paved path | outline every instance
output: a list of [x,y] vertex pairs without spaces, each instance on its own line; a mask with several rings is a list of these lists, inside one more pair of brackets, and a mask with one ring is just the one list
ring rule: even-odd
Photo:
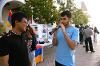
[[[76,66],[100,66],[100,40],[98,37],[98,43],[96,43],[98,44],[94,43],[94,48],[96,52],[94,53],[89,53],[91,52],[87,53],[85,52],[85,48],[81,45],[78,45],[76,48]],[[45,48],[44,51],[44,61],[40,63],[37,64],[37,66],[54,66],[54,55],[56,47],[51,47],[53,48]],[[0,64],[0,66],[1,66],[1,65]]]
[[[97,44],[95,42],[94,44],[94,48],[96,52],[94,53],[89,52],[87,53],[86,54],[85,49],[82,45],[78,45],[76,48],[76,54],[75,52],[76,56],[76,66],[100,66],[100,39]],[[41,63],[37,64],[37,66],[54,66],[54,57],[55,49],[57,48],[53,47],[52,48],[48,48],[44,49],[44,61]]]
[[[81,45],[77,46],[76,49],[76,66],[100,66],[99,63],[100,65],[100,45],[99,44],[95,44],[97,45],[94,45],[94,48],[96,52],[94,53],[90,53],[92,52],[87,53],[85,52],[85,48]],[[37,64],[37,66],[54,66],[54,57],[55,49],[57,48],[54,47],[52,48],[48,48],[44,49],[44,61],[41,63]]]

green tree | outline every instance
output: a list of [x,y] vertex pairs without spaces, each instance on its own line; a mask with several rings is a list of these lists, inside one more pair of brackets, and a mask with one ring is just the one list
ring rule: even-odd
[[[64,4],[60,4],[60,10],[59,8],[60,12],[66,10],[67,10],[71,11],[72,15],[72,20],[74,23],[75,24],[79,24],[77,25],[83,24],[87,24],[88,22],[88,15],[82,11],[82,10],[77,8],[75,5],[74,0],[66,0],[67,4],[66,5]],[[64,5],[65,5],[65,6],[64,7]]]
[[56,9],[57,8],[54,8],[53,4],[53,0],[26,0],[26,3],[21,7],[21,11],[22,9],[28,16],[32,16],[33,14],[33,19],[36,19],[38,16],[39,20],[39,23],[50,23],[51,16],[53,15],[54,20],[57,16],[57,12],[58,13]]
[[65,3],[61,3],[59,8],[59,12],[65,11],[66,10]]
[[31,8],[30,8],[28,3],[24,4],[23,5],[19,7],[19,10],[23,12],[27,15],[28,18],[32,16],[32,13]]
[[84,24],[84,25],[88,23],[88,18],[89,16],[80,9],[77,9],[77,11],[73,12],[72,19],[74,23],[80,25],[80,24]]
[[52,12],[52,16],[51,17],[53,18],[53,22],[56,21],[54,22],[58,22],[59,18],[59,11],[55,8],[57,7],[53,7]]
[[73,11],[75,7],[74,0],[66,0],[67,2],[66,9],[70,11]]

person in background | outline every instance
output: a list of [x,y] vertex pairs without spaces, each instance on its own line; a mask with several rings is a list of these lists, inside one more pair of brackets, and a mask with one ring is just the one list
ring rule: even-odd
[[97,34],[99,34],[99,32],[97,28],[98,27],[94,27],[94,34],[93,38],[95,43],[97,43]]
[[79,29],[80,33],[79,32],[80,40],[80,44],[83,44],[83,34],[84,28],[82,24],[81,24]]
[[93,33],[92,29],[88,26],[86,26],[86,29],[84,29],[85,43],[85,51],[88,52],[88,51],[95,52],[93,48],[92,38],[90,37],[94,34]]
[[70,11],[63,11],[61,14],[60,25],[61,27],[59,29],[54,32],[53,36],[53,40],[52,41],[54,46],[57,46],[55,58],[55,66],[74,66],[75,64],[75,58],[74,51],[78,41],[79,37],[79,32],[75,26],[72,26],[70,25],[71,15]]
[[35,57],[34,54],[35,53],[34,50],[36,50],[36,45],[37,43],[35,31],[34,32],[30,25],[28,25],[26,30],[27,31],[22,34],[25,41],[27,45],[28,52],[31,65],[34,66],[35,66],[35,65],[34,61],[35,63],[34,58]]
[[[80,36],[78,40],[79,42],[78,41],[77,44],[78,46],[80,44],[80,42],[79,39],[80,41]],[[77,29],[79,31],[79,25],[75,25],[75,26]],[[79,32],[79,33],[80,33],[81,32]]]
[[25,43],[21,34],[26,31],[27,23],[27,19],[26,15],[22,12],[17,12],[13,14],[12,17],[11,21],[12,23],[12,30],[10,31],[5,35],[0,38],[0,57],[2,62],[2,66],[31,66],[29,61],[28,52],[27,45]]

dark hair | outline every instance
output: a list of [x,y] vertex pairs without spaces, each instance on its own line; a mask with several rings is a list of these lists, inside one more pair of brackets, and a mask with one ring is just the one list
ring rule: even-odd
[[17,12],[13,14],[11,19],[12,25],[12,27],[15,27],[15,20],[18,20],[20,23],[23,18],[27,18],[25,14],[22,12]]
[[79,25],[75,25],[75,27],[79,28]]
[[67,10],[68,11],[63,11],[60,15],[62,16],[60,17],[67,16],[69,18],[71,18],[71,12]]

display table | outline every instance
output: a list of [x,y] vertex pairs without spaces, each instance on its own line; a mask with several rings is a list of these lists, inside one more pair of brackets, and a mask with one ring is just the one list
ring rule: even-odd
[[46,43],[42,44],[37,44],[43,47],[48,47],[52,46],[52,43]]

